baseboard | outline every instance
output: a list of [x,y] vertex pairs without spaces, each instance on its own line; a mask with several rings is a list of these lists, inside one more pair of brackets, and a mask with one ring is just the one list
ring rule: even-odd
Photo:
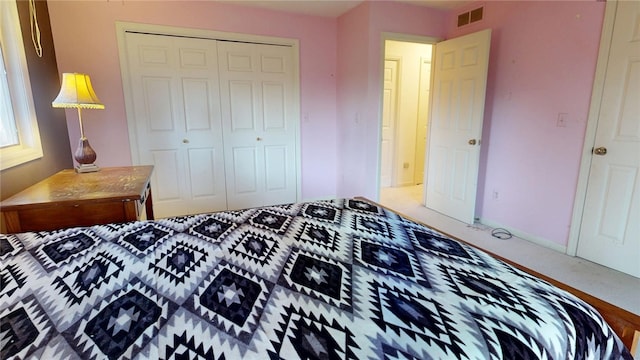
[[566,254],[567,250],[567,246],[563,246],[544,238],[529,234],[525,232],[505,226],[484,218],[481,218],[477,220],[482,224],[488,226],[492,228],[502,228],[508,230],[510,233],[519,238],[556,251],[561,253]]
[[308,198],[304,198],[299,202],[307,202],[324,201],[328,201],[337,199],[341,198],[336,195],[326,195],[328,196],[316,197]]

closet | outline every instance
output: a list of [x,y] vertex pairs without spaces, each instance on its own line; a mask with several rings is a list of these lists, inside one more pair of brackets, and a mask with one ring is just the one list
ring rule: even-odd
[[298,181],[297,124],[293,48],[289,46],[182,36],[160,35],[128,31],[124,33],[124,49],[121,53],[123,68],[123,85],[126,89],[129,130],[134,164],[154,164],[152,180],[155,213],[157,217],[163,217],[295,202],[297,198]]

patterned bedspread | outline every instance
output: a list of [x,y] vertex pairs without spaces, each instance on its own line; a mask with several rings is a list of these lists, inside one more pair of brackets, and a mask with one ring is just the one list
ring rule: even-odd
[[202,359],[414,359],[632,359],[612,330],[591,307],[571,295],[449,237],[365,201],[347,200],[321,201],[139,222],[0,236],[0,358],[83,359],[123,358]]

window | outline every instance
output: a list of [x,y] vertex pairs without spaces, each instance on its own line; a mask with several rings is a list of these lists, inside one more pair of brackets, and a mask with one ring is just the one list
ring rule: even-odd
[[38,158],[43,156],[38,127],[32,95],[19,20],[15,1],[0,1],[0,139],[0,171]]
[[19,144],[19,140],[13,112],[13,107],[11,103],[7,74],[4,63],[4,58],[2,52],[2,47],[0,42],[0,148],[2,148]]

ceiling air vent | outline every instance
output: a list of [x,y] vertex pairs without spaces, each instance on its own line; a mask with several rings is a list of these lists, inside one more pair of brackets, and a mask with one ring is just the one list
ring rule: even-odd
[[460,14],[458,16],[457,26],[460,27],[482,20],[483,16],[483,7],[479,7],[470,11]]

